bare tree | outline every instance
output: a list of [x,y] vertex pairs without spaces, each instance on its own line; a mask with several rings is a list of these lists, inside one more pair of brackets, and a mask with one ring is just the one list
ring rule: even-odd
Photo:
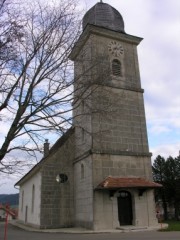
[[[80,33],[80,25],[79,16],[76,10],[76,0],[61,0],[59,4],[56,2],[48,4],[35,1],[24,8],[22,4],[19,7],[18,4],[12,5],[11,0],[5,0],[2,6],[2,16],[6,16],[4,24],[0,26],[0,40],[5,43],[4,46],[0,45],[0,123],[1,127],[0,138],[0,173],[16,173],[23,172],[24,167],[31,166],[37,162],[37,158],[38,152],[41,152],[42,144],[49,133],[51,137],[55,136],[55,140],[70,127],[73,122],[80,131],[84,129],[88,134],[92,134],[83,124],[89,115],[112,111],[112,103],[109,108],[95,104],[91,110],[92,100],[99,97],[98,91],[103,91],[98,87],[105,83],[110,70],[105,62],[104,55],[91,59],[87,53],[93,46],[86,45],[81,52],[76,60],[76,70],[75,77],[72,63],[69,59],[69,55]],[[109,94],[105,89],[103,101],[107,100],[109,103]],[[82,112],[80,105],[85,105],[86,111]],[[6,29],[6,34],[1,30]],[[81,117],[82,114],[87,116]],[[101,66],[105,64],[106,67]],[[74,114],[72,117],[72,110]]]
[[[9,162],[6,157],[11,153],[17,150],[21,150],[27,152],[31,155],[35,155],[35,151],[39,151],[47,132],[61,133],[65,131],[71,123],[72,118],[71,113],[72,109],[71,104],[73,100],[73,82],[74,84],[72,63],[69,61],[68,57],[79,34],[79,22],[78,15],[76,11],[76,0],[61,0],[59,4],[55,3],[47,4],[41,4],[35,1],[26,8],[17,5],[12,7],[12,3],[5,0],[1,0],[0,5],[0,16],[6,20],[0,24],[0,115],[1,135],[0,160],[1,166],[0,171],[7,172],[13,172],[13,167],[20,163],[20,160]],[[14,15],[17,9],[18,14]]]

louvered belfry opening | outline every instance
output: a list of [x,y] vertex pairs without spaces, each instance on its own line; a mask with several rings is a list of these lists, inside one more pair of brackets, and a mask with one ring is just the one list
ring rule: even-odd
[[114,59],[112,62],[112,74],[116,76],[121,76],[121,64],[119,60],[118,59]]

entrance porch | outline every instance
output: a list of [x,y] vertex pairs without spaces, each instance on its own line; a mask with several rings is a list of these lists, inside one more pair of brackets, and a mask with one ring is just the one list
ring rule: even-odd
[[127,226],[146,228],[152,226],[157,226],[158,223],[156,218],[154,200],[154,195],[153,188],[157,187],[161,187],[161,185],[141,178],[116,178],[110,176],[100,183],[95,190],[95,200],[94,225],[94,229],[111,229],[121,229]]

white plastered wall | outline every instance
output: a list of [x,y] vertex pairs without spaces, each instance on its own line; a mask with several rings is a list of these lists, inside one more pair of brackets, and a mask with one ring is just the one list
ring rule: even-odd
[[[37,226],[37,228],[40,224],[40,215],[41,195],[41,173],[39,172],[33,176],[26,182],[20,186],[20,190],[19,207],[19,214],[18,219],[22,222],[32,225]],[[34,184],[34,205],[33,202],[33,186]],[[34,206],[34,207],[32,206],[33,204]]]

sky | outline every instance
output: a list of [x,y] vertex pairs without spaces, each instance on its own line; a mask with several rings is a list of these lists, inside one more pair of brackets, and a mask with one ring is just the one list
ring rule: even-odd
[[[152,161],[159,155],[166,157],[171,156],[175,157],[178,156],[180,149],[180,13],[180,0],[134,0],[104,0],[103,2],[109,4],[118,10],[121,14],[124,20],[126,33],[144,38],[138,47],[139,63],[142,87],[145,91],[144,95],[147,127],[150,151],[152,154]],[[2,186],[0,182],[0,194],[5,193],[14,193],[18,192],[13,186],[20,178],[16,176],[9,176]],[[79,8],[85,12],[98,2],[97,0],[79,0]]]

